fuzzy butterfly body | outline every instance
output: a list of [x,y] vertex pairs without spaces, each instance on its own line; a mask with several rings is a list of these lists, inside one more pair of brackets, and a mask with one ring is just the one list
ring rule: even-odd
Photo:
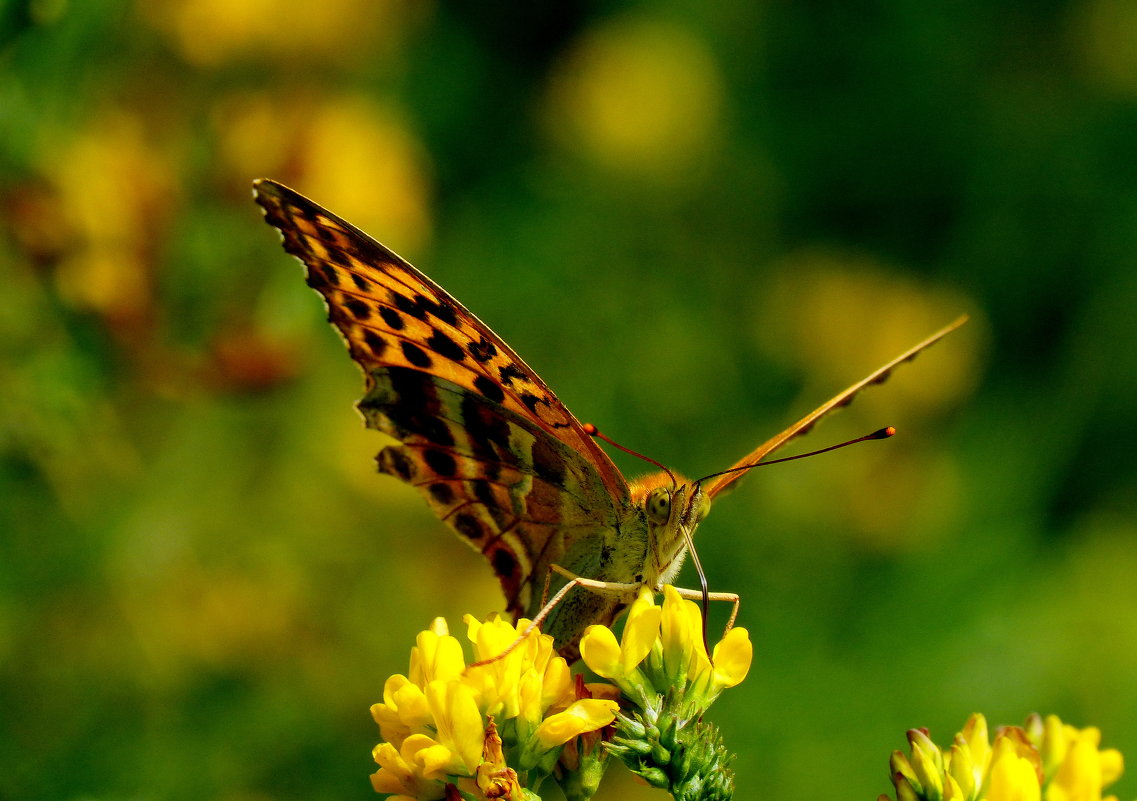
[[[715,496],[742,475],[743,470],[718,476],[707,486],[672,481],[665,472],[630,484],[565,406],[511,348],[448,293],[393,252],[343,220],[281,184],[260,179],[253,188],[268,223],[280,230],[287,251],[305,263],[309,284],[326,299],[330,322],[339,330],[365,376],[366,392],[358,404],[367,426],[391,435],[400,444],[384,447],[377,456],[378,469],[416,488],[443,523],[488,559],[502,586],[510,613],[531,618],[541,611],[545,583],[554,565],[603,584],[660,586],[677,573],[689,539]],[[587,624],[612,622],[632,593],[600,593],[577,586],[549,612],[542,626],[566,657],[576,656],[576,643]],[[898,357],[738,461],[737,469],[754,463],[810,427],[830,410],[847,404],[862,387],[884,380],[895,365],[907,360],[961,323],[961,319]],[[566,580],[556,573],[550,590],[556,591]]]

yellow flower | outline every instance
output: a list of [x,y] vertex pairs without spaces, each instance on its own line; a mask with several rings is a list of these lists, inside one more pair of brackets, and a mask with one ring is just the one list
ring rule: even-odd
[[517,717],[520,705],[519,686],[522,674],[533,666],[534,642],[540,637],[528,637],[505,656],[500,656],[519,638],[518,629],[495,616],[484,622],[479,621],[471,615],[466,615],[464,621],[467,626],[467,637],[474,647],[474,661],[495,660],[471,670],[466,681],[478,691],[479,705],[486,713],[502,719]]
[[586,689],[579,698],[565,660],[554,653],[551,637],[536,632],[519,640],[528,627],[527,620],[513,626],[495,617],[483,622],[466,617],[467,631],[477,665],[467,666],[460,642],[450,634],[444,620],[438,619],[417,636],[407,676],[394,675],[385,682],[382,702],[371,707],[383,740],[373,751],[379,770],[371,777],[376,790],[401,798],[442,799],[448,784],[480,792],[480,797],[520,798],[519,771],[528,771],[537,784],[551,770],[562,747],[576,737],[611,724],[618,708],[616,701],[592,699]]
[[733,687],[742,682],[748,673],[753,657],[753,647],[746,628],[736,627],[726,633],[721,641],[713,648],[713,662],[708,673],[709,691],[716,697],[722,689]]
[[442,757],[437,744],[425,735],[413,735],[405,740],[401,748],[397,749],[391,743],[380,743],[373,751],[373,757],[381,769],[371,776],[373,787],[377,792],[394,794],[398,797],[406,797],[420,799],[431,799],[442,798],[444,791],[443,783],[436,777],[429,777]]
[[1038,746],[1050,780],[1045,801],[1101,801],[1103,787],[1119,779],[1123,771],[1123,757],[1116,749],[1099,750],[1101,733],[1095,726],[1079,730],[1063,723],[1052,714],[1043,720],[1034,715],[1027,725],[1027,731]]
[[439,743],[448,748],[452,755],[447,764],[447,773],[470,776],[480,762],[484,743],[486,726],[471,689],[459,681],[434,681],[427,685],[426,694],[433,717]]
[[409,675],[411,681],[421,687],[433,680],[450,680],[461,674],[465,668],[461,647],[457,639],[449,635],[445,620],[437,617],[432,623],[430,629],[419,633],[416,639],[416,646],[412,648]]
[[582,699],[575,702],[565,710],[546,718],[537,728],[535,736],[547,750],[562,745],[572,738],[584,733],[594,731],[612,723],[619,708],[618,703],[612,700],[594,699]]
[[665,674],[672,681],[677,681],[704,670],[709,661],[703,642],[702,612],[696,603],[682,599],[674,587],[667,585],[663,588],[664,600],[661,621],[661,638]]
[[922,729],[908,732],[910,757],[894,751],[891,763],[897,800],[942,799],[948,801],[1103,801],[1102,788],[1120,777],[1123,767],[1120,752],[1111,749],[1100,750],[1100,732],[1095,728],[1078,729],[1064,724],[1054,715],[1044,719],[1032,714],[1024,727],[1010,726],[998,730],[993,745],[989,743],[987,723],[978,713],[968,721],[945,756]]
[[587,628],[580,644],[582,659],[597,675],[612,680],[618,685],[622,686],[638,679],[643,681],[637,668],[651,652],[659,637],[662,609],[654,604],[654,592],[645,587],[630,607],[620,644],[610,629],[602,625],[592,625]]
[[753,656],[753,650],[746,629],[733,627],[715,647],[713,662],[707,655],[703,637],[702,613],[698,605],[681,597],[676,589],[668,585],[663,588],[664,600],[662,606],[656,606],[653,591],[644,587],[630,608],[621,639],[618,643],[615,634],[603,625],[590,625],[581,641],[581,655],[587,666],[600,676],[611,680],[636,705],[642,707],[655,695],[670,694],[705,710],[724,689],[738,685],[747,675]]
[[986,784],[986,801],[1040,801],[1042,781],[1041,765],[1038,753],[1017,727],[1008,727],[996,737]]

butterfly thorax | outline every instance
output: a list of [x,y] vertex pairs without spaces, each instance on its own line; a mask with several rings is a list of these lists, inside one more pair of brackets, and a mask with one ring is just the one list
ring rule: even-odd
[[662,472],[638,478],[629,485],[633,503],[643,509],[648,527],[648,546],[642,582],[655,587],[672,582],[679,570],[686,555],[689,541],[693,537],[696,528],[709,512],[710,500],[700,485],[686,481],[681,477]]

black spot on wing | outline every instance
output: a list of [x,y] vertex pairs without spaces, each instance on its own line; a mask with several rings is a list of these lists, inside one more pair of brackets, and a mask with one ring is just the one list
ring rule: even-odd
[[384,305],[380,306],[379,313],[383,320],[391,330],[396,331],[402,330],[405,326],[405,322],[400,314],[392,308]]
[[391,298],[394,305],[398,310],[421,321],[425,321],[426,317],[426,311],[419,306],[416,301],[412,299],[395,292],[391,292]]
[[517,460],[510,450],[510,426],[504,417],[486,406],[476,395],[466,394],[462,401],[462,413],[466,431],[475,454],[481,458],[516,464]]
[[310,275],[314,272],[322,276],[325,282],[334,286],[339,286],[340,282],[340,278],[339,271],[330,264],[320,263],[314,271],[310,271]]
[[496,575],[500,577],[505,576],[513,576],[517,568],[517,563],[515,558],[506,548],[498,548],[493,553],[491,557],[491,564]]
[[462,513],[457,515],[452,519],[451,524],[458,532],[472,540],[482,540],[486,535],[485,529],[481,521],[474,515],[467,513]]
[[363,339],[374,356],[379,357],[387,349],[387,344],[376,332],[369,328],[363,329]]
[[[400,438],[417,435],[439,446],[450,447],[456,443],[448,426],[438,415],[439,403],[436,390],[429,376],[413,369],[393,366],[385,369],[390,390],[379,398],[365,397],[357,406],[363,412],[375,411],[388,419]],[[382,373],[376,372],[376,380],[382,382]]]
[[[360,291],[369,292],[372,287],[371,282],[357,273],[351,272],[352,281]],[[339,250],[334,251],[334,253],[338,254],[343,257]]]
[[472,487],[474,496],[487,510],[492,517],[499,530],[506,530],[513,521],[509,512],[498,505],[498,501],[494,494],[491,482],[484,480],[476,480],[468,482]]
[[494,403],[501,404],[505,398],[505,394],[500,385],[483,375],[478,375],[474,381],[474,385],[477,390],[488,399]]
[[432,316],[444,323],[453,327],[457,325],[458,321],[457,310],[445,299],[440,299],[437,303],[422,295],[416,295],[415,300],[419,306]]
[[325,216],[314,210],[310,209],[297,209],[302,212],[302,216],[312,222],[313,230],[311,235],[326,244],[335,244],[337,241],[337,231],[333,230],[334,223]]
[[445,451],[429,449],[424,452],[424,458],[428,466],[436,473],[442,476],[449,477],[453,477],[457,472],[457,464],[453,456]]
[[485,506],[490,507],[494,506],[496,503],[491,484],[484,480],[474,480],[470,482],[474,491],[474,497]]
[[502,383],[508,386],[512,386],[513,382],[518,379],[527,379],[526,374],[512,363],[503,366],[499,369],[499,373]]
[[436,319],[452,327],[458,326],[458,316],[456,308],[448,301],[444,299],[437,302],[421,294],[417,294],[411,299],[392,290],[390,296],[395,307],[400,311],[422,321],[427,321],[428,316],[432,316]]
[[532,413],[537,414],[536,410],[537,404],[545,402],[542,398],[529,392],[524,392],[519,396],[522,402]]
[[403,354],[409,363],[417,367],[426,369],[431,367],[432,361],[429,355],[422,349],[414,343],[407,341],[402,341],[401,346]]
[[440,330],[434,330],[433,334],[426,342],[427,346],[441,356],[454,362],[461,362],[465,360],[466,356],[465,351],[451,338]]
[[480,363],[484,363],[495,357],[498,351],[496,346],[483,335],[480,341],[476,343],[472,342],[467,345],[468,349],[472,357]]
[[367,303],[357,298],[350,297],[343,302],[344,307],[358,320],[363,321],[367,320],[370,316],[370,308]]
[[437,502],[445,506],[451,505],[455,498],[453,489],[449,484],[442,482],[437,482],[429,485],[428,490],[432,498]]
[[376,457],[379,471],[396,477],[406,482],[410,482],[414,477],[414,464],[400,446],[386,446]]

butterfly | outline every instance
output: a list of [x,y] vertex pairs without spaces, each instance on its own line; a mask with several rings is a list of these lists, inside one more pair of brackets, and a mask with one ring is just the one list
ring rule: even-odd
[[[866,386],[884,381],[896,366],[911,359],[967,320],[960,318],[870,374],[743,457],[730,470],[693,483],[666,470],[629,482],[593,438],[594,428],[582,425],[513,349],[453,297],[395,253],[336,215],[279,183],[265,179],[254,182],[254,196],[268,223],[280,231],[285,250],[305,264],[308,284],[323,296],[332,322],[365,376],[365,393],[357,406],[367,426],[392,436],[399,443],[384,447],[376,458],[379,470],[416,488],[434,512],[457,536],[485,556],[501,584],[509,611],[516,618],[543,615],[542,631],[553,636],[558,651],[572,661],[584,628],[593,623],[610,624],[643,585],[658,588],[672,582],[712,501],[759,461],[809,429],[828,412],[848,404]],[[545,605],[551,591],[558,603]]]

